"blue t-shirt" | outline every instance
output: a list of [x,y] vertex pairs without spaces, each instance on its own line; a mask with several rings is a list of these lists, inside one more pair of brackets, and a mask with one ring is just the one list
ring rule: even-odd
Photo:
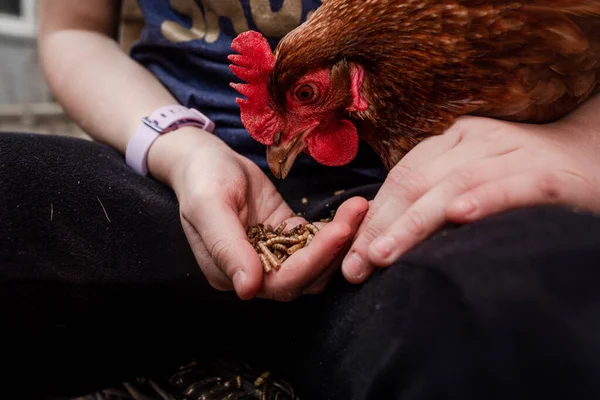
[[[322,0],[138,0],[146,24],[140,39],[131,49],[131,56],[151,71],[183,105],[196,108],[211,118],[216,124],[216,134],[238,152],[253,160],[264,170],[268,171],[265,146],[255,141],[246,131],[241,123],[239,107],[234,99],[240,95],[229,86],[231,81],[240,82],[230,70],[227,56],[232,53],[231,42],[238,34],[250,29],[260,31],[274,48],[280,38],[306,20],[307,16],[321,5]],[[338,168],[341,174],[347,169],[375,179],[384,179],[386,172],[380,160],[367,144],[361,143],[358,155],[354,161],[346,166]],[[320,166],[311,158],[304,154],[298,157],[290,174],[301,173],[303,169],[312,171],[328,167]]]

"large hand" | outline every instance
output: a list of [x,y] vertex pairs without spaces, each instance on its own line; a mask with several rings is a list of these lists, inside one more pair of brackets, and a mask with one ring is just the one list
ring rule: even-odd
[[443,135],[429,138],[418,145],[391,171],[379,192],[373,201],[342,267],[345,276],[350,282],[359,283],[365,280],[376,266],[386,267],[448,222],[467,223],[513,208],[545,204],[558,204],[600,211],[600,134],[598,127],[576,114],[558,123],[545,125],[526,125],[474,117],[462,117]]
[[290,226],[308,222],[295,216],[266,175],[251,161],[236,153],[216,137],[208,137],[198,130],[185,128],[160,138],[153,146],[154,153],[148,158],[156,170],[167,171],[163,180],[173,188],[179,200],[182,225],[200,267],[212,286],[220,290],[235,290],[240,298],[249,299],[258,296],[281,300],[291,300],[306,291],[312,292],[323,288],[331,265],[340,249],[346,245],[355,233],[368,205],[363,199],[354,199],[348,202],[336,218],[318,233],[310,246],[297,252],[286,261],[283,268],[264,277],[262,266],[256,252],[247,240],[246,227],[260,223],[276,226],[286,219]]

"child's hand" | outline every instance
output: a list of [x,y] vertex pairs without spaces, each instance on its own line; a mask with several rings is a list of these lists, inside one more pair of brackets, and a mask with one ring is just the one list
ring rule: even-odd
[[311,292],[324,287],[335,256],[344,246],[348,246],[358,227],[367,205],[364,199],[355,199],[338,212],[339,216],[316,235],[311,245],[290,257],[279,271],[265,275],[258,255],[247,239],[246,227],[260,223],[276,226],[288,218],[290,224],[307,223],[303,219],[296,217],[266,175],[251,161],[233,151],[219,139],[195,128],[184,128],[160,137],[154,144],[149,155],[149,166],[152,174],[173,188],[179,201],[182,225],[200,267],[212,286],[220,290],[235,290],[240,298],[249,299],[257,296],[280,300],[291,300],[307,290]]
[[[310,245],[297,251],[286,260],[280,270],[266,275],[261,296],[286,301],[292,300],[302,294],[314,294],[322,292],[326,287],[334,273],[339,270],[342,260],[351,245],[352,240],[368,210],[368,201],[361,197],[353,197],[345,202],[337,209],[333,221],[326,223],[314,222],[320,229],[315,236]],[[294,218],[287,224],[292,227],[300,222],[307,222],[302,219]]]
[[468,223],[503,211],[521,207],[546,204],[557,204],[576,207],[600,212],[600,133],[597,126],[590,126],[587,118],[546,125],[531,125],[510,123],[486,118],[463,117],[443,135],[427,139],[408,153],[390,173],[373,202],[367,215],[342,266],[344,274],[349,281],[357,283],[364,281],[376,266],[386,267],[448,222]]

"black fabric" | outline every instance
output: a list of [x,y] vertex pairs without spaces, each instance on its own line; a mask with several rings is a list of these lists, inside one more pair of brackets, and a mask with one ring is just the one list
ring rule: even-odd
[[[125,166],[121,155],[104,145],[72,138],[0,133],[0,308],[5,334],[3,397],[41,399],[80,395],[141,374],[168,371],[188,357],[235,357],[269,370],[290,381],[303,399],[461,399],[600,398],[600,217],[554,207],[540,207],[511,211],[466,226],[449,226],[404,256],[392,267],[378,271],[363,285],[349,285],[338,275],[325,293],[284,304],[264,300],[240,301],[233,294],[214,291],[199,271],[181,228],[176,199],[170,190],[150,179],[138,176]],[[324,217],[343,200],[357,193],[372,198],[379,184],[333,173],[280,181],[279,188],[297,211],[305,211],[309,219]],[[340,196],[331,196],[334,189],[348,189]],[[307,207],[300,205],[302,196],[311,199]]]

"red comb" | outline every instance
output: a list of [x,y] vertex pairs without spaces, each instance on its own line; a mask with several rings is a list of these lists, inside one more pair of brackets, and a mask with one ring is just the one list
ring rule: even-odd
[[261,34],[255,31],[247,31],[237,36],[232,43],[232,49],[238,53],[227,57],[235,65],[230,65],[232,72],[239,78],[247,82],[247,84],[231,83],[230,85],[247,99],[236,98],[240,107],[242,122],[252,137],[261,143],[267,145],[272,144],[274,134],[278,131],[276,116],[268,103],[269,96],[267,88],[267,83],[275,64],[275,58],[267,41]]

